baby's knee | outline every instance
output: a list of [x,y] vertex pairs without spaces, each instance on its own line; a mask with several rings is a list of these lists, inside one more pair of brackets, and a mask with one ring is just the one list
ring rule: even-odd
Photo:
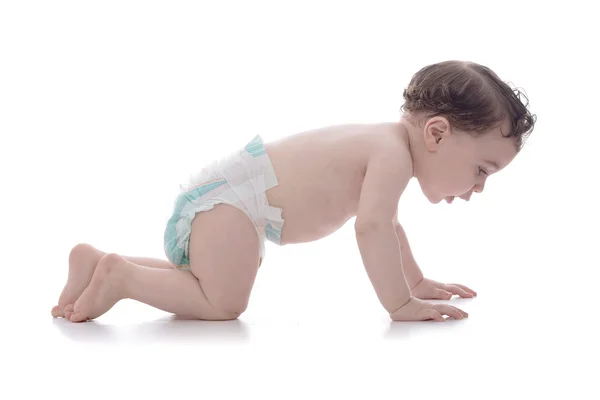
[[218,309],[212,306],[211,305],[210,311],[204,308],[196,310],[194,317],[200,320],[219,321],[235,320],[243,313],[236,311],[235,312]]
[[241,314],[242,313],[232,312],[227,312],[216,310],[215,311],[215,312],[207,316],[203,313],[199,318],[204,320],[223,321],[234,320],[238,318]]
[[246,311],[248,304],[248,299],[243,298],[230,295],[225,295],[221,294],[214,296],[210,296],[205,292],[209,303],[215,312],[215,318],[222,320],[231,320],[236,319]]
[[226,320],[231,320],[236,319],[244,313],[248,305],[227,302],[221,303],[211,304],[217,313],[217,317]]

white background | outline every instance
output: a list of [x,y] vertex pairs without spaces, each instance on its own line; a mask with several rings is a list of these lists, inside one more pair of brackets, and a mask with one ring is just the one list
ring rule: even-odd
[[[0,92],[2,264],[2,399],[25,398],[26,394],[67,398],[278,398],[436,398],[507,398],[552,394],[597,399],[597,358],[598,213],[594,196],[598,186],[598,15],[584,2],[405,2],[246,2],[68,1],[1,1],[0,6]],[[393,323],[378,301],[362,265],[351,223],[319,242],[279,247],[267,242],[267,257],[259,272],[248,310],[238,321],[187,323],[143,304],[125,300],[96,321],[77,325],[50,316],[67,276],[69,250],[80,241],[123,255],[164,258],[161,239],[179,186],[190,172],[260,134],[267,142],[307,129],[339,123],[397,121],[403,89],[418,68],[447,59],[471,60],[489,66],[505,80],[524,89],[539,120],[526,147],[510,166],[489,180],[485,192],[466,203],[430,205],[412,181],[398,208],[415,255],[426,276],[440,281],[463,283],[480,293],[476,299],[449,301],[471,313],[465,321]]]

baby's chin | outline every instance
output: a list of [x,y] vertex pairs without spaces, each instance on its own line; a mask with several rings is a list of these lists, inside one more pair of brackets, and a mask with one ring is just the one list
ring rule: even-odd
[[429,201],[430,203],[434,204],[438,204],[444,201],[448,204],[452,204],[455,198],[455,196],[448,196],[432,195],[428,194],[425,192],[423,192],[425,196]]
[[[426,185],[421,184],[420,180],[419,182],[420,186],[423,194],[431,204],[438,204],[445,200],[445,201],[450,203],[452,202],[453,198],[453,196],[444,196],[438,193],[434,190],[430,190]],[[452,200],[449,201],[449,199],[452,199]]]
[[424,195],[431,204],[438,204],[443,200],[445,198],[437,195],[433,195],[424,190],[423,189],[423,193]]

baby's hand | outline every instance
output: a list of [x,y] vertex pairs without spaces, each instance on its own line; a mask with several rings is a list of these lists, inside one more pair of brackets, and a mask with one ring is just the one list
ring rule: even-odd
[[418,321],[429,320],[444,321],[443,315],[447,315],[456,319],[462,319],[469,316],[467,313],[453,306],[442,304],[434,304],[420,300],[411,296],[409,302],[398,310],[390,314],[391,319],[395,321]]
[[464,298],[471,298],[477,295],[477,293],[463,285],[455,284],[444,284],[430,279],[424,278],[415,287],[411,289],[411,294],[420,299],[434,299],[449,300],[454,294]]

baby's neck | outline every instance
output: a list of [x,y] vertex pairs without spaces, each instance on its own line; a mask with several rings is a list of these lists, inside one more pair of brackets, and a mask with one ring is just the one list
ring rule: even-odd
[[415,121],[411,118],[405,115],[403,115],[399,122],[400,128],[407,137],[409,149],[413,164],[413,176],[417,169],[419,164],[420,164],[423,152],[423,141],[422,130]]

